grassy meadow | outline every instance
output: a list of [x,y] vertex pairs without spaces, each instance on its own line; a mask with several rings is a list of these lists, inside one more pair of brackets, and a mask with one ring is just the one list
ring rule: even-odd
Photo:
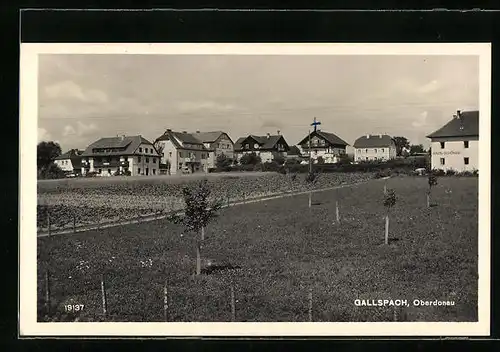
[[[390,214],[389,245],[384,245],[385,209],[382,204],[384,180],[374,180],[361,185],[314,193],[312,209],[308,208],[308,194],[235,206],[221,210],[218,218],[207,227],[202,257],[239,268],[195,276],[195,247],[192,234],[184,232],[183,227],[162,220],[37,239],[39,320],[43,320],[43,305],[45,294],[45,274],[49,269],[52,306],[51,321],[101,321],[102,317],[100,277],[104,274],[106,281],[108,305],[107,321],[164,321],[163,290],[166,281],[169,294],[169,321],[231,321],[230,284],[234,286],[236,320],[244,322],[287,322],[308,321],[308,291],[313,290],[313,321],[393,321],[393,309],[388,307],[355,307],[354,299],[394,299],[453,300],[456,305],[449,307],[404,307],[404,321],[477,321],[478,261],[478,179],[474,177],[440,177],[432,192],[432,208],[426,206],[427,179],[423,177],[398,177],[387,180],[387,187],[395,190],[398,200]],[[64,304],[83,304],[85,309],[76,316],[64,314]],[[340,207],[340,223],[336,222],[335,201]]]

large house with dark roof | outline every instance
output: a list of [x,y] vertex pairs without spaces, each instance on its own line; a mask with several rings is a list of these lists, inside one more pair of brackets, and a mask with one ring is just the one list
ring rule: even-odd
[[385,161],[396,158],[396,146],[392,137],[385,134],[374,135],[368,134],[357,138],[352,147],[355,149],[354,158],[355,162],[372,161]]
[[341,156],[346,154],[346,148],[349,144],[333,133],[326,132],[319,130],[315,130],[303,138],[298,144],[304,156],[308,157],[310,155],[313,162],[317,162],[320,157],[322,158],[324,163],[335,163],[339,161]]
[[68,173],[81,174],[81,165],[82,155],[83,151],[76,149],[72,149],[67,152],[55,158],[54,162],[60,168],[64,171]]
[[253,153],[260,156],[262,163],[273,161],[276,157],[286,157],[289,147],[282,134],[272,135],[268,133],[266,136],[249,135],[249,136],[239,138],[234,144],[234,151],[236,159],[239,161],[243,155]]
[[219,155],[223,154],[229,159],[234,159],[234,144],[232,140],[226,132],[220,131],[205,132],[195,131],[197,132],[192,134],[195,138],[202,142],[207,149],[210,150],[209,155],[207,160],[208,168],[212,168],[216,166],[216,160]]
[[457,114],[441,128],[430,134],[426,137],[431,139],[431,165],[433,169],[447,170],[452,169],[456,171],[469,171],[478,170],[479,158],[479,111],[457,111]]
[[204,143],[192,134],[185,131],[181,132],[177,132],[167,129],[164,134],[157,138],[154,143],[161,151],[161,163],[167,165],[169,174],[191,173],[200,172],[208,172],[209,163],[208,162],[209,153],[215,151],[206,147]]
[[131,176],[144,175],[146,176],[159,174],[159,162],[160,156],[153,144],[141,136],[128,136],[106,137],[100,139],[88,146],[82,155],[81,168],[82,176],[90,172],[94,173],[98,176],[110,176],[120,174],[130,174]]

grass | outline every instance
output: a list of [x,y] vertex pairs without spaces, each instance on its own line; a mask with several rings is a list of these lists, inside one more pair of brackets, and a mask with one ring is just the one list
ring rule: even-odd
[[[316,205],[309,212],[307,195],[242,205],[222,210],[219,218],[207,228],[202,257],[242,267],[239,271],[193,276],[195,249],[191,234],[184,233],[182,228],[162,220],[70,235],[38,239],[38,296],[40,310],[43,303],[45,270],[50,270],[54,311],[60,313],[64,304],[84,304],[85,308],[78,318],[82,321],[95,321],[101,319],[100,275],[105,273],[107,286],[109,321],[163,321],[163,284],[168,281],[170,297],[170,321],[231,321],[230,282],[234,284],[236,300],[236,320],[253,322],[274,321],[308,321],[308,289],[313,289],[313,321],[392,321],[393,309],[388,307],[355,307],[354,299],[393,299],[454,300],[455,307],[407,307],[405,311],[407,321],[477,321],[478,186],[476,178],[440,178],[431,198],[436,207],[426,208],[427,178],[402,177],[388,180],[387,187],[395,190],[398,200],[390,215],[390,238],[398,240],[384,246],[383,181],[375,180],[363,185],[313,194]],[[341,224],[335,222],[335,200],[339,200]],[[54,320],[73,319],[58,315]],[[152,266],[140,264],[151,259]]]

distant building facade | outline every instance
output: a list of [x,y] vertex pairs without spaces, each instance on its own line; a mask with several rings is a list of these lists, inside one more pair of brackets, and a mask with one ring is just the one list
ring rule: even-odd
[[391,136],[384,134],[373,135],[367,134],[356,139],[353,146],[355,151],[354,156],[355,162],[372,161],[387,161],[396,158],[396,146],[394,141]]
[[202,142],[205,148],[209,150],[207,160],[208,168],[214,168],[216,164],[217,157],[222,154],[226,156],[229,159],[234,160],[234,143],[227,133],[222,131],[205,132],[195,131],[197,132],[192,134],[195,138]]
[[118,174],[129,174],[133,176],[143,175],[150,176],[158,174],[160,157],[153,144],[141,136],[129,136],[107,137],[100,139],[88,146],[82,154],[81,169],[82,176],[88,174],[89,172],[94,173],[98,176],[112,176]]
[[311,155],[313,162],[317,162],[320,157],[322,158],[324,163],[337,163],[340,159],[341,156],[346,155],[346,148],[349,144],[335,134],[318,130],[313,131],[304,138],[298,144],[303,155],[307,157]]
[[249,135],[249,136],[239,138],[234,145],[234,151],[237,161],[240,161],[243,155],[254,153],[260,157],[263,163],[272,161],[279,157],[286,157],[289,149],[289,146],[284,138],[282,134],[272,135],[268,133],[266,136]]
[[54,161],[57,166],[67,173],[81,174],[81,163],[83,151],[76,149],[72,149],[67,152],[57,157]]
[[162,151],[161,163],[168,166],[169,174],[174,175],[176,174],[189,173],[208,172],[208,163],[209,153],[215,153],[215,150],[207,148],[203,142],[198,139],[192,134],[185,131],[181,132],[177,132],[167,129],[165,133],[156,139],[155,142]]
[[441,128],[427,136],[431,141],[431,166],[433,169],[462,171],[471,171],[478,170],[479,164],[479,111],[457,111],[457,114]]

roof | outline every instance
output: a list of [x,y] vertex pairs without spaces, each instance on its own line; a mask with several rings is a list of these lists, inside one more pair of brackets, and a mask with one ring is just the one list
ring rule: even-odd
[[250,135],[248,136],[239,138],[234,145],[234,150],[241,150],[243,142],[249,138],[251,138],[255,140],[259,145],[259,149],[262,150],[266,150],[273,149],[277,143],[282,137],[284,141],[284,137],[281,135],[258,136],[256,135]]
[[309,136],[313,136],[316,135],[322,138],[328,142],[333,145],[339,145],[348,146],[349,144],[336,135],[332,133],[331,133],[318,130],[314,131],[309,134],[302,140],[297,144],[302,145],[308,142]]
[[67,152],[59,156],[54,160],[70,160],[72,165],[74,169],[79,169],[81,166],[82,155],[84,151],[76,149],[72,149]]
[[[87,149],[83,152],[82,156],[105,155],[131,155],[135,153],[140,144],[147,144],[151,145],[153,144],[141,136],[139,135],[137,136],[107,137],[101,138],[87,147]],[[120,150],[114,150],[106,152],[94,153],[93,150],[97,148],[100,149],[122,149]]]
[[365,135],[358,138],[354,143],[353,148],[365,148],[384,147],[388,147],[395,144],[391,136],[384,134],[380,135],[369,135],[368,134],[369,138]]
[[55,160],[62,160],[71,159],[71,157],[76,156],[80,156],[83,152],[83,151],[76,149],[71,149],[65,153],[62,154],[55,158]]
[[300,149],[296,146],[291,146],[287,154],[290,155],[301,155]]
[[232,141],[230,137],[225,132],[221,131],[200,132],[196,131],[198,132],[192,134],[193,136],[199,140],[204,143],[211,143],[216,141],[221,135],[226,134],[231,141]]
[[465,111],[460,113],[460,117],[455,117],[447,123],[442,127],[436,131],[427,136],[427,138],[452,137],[475,136],[479,136],[479,111]]
[[[185,132],[178,132],[167,130],[164,134],[159,137],[155,140],[155,143],[159,141],[165,141],[170,140],[174,145],[177,149],[198,150],[208,150],[200,140],[196,138],[193,134]],[[197,145],[201,147],[197,149],[195,148],[189,148],[184,146],[179,143],[179,140],[183,144],[188,144]]]

